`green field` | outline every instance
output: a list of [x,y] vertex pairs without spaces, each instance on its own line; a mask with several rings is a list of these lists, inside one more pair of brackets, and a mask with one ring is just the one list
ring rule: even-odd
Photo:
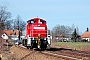
[[62,46],[69,48],[80,50],[82,49],[86,49],[90,48],[90,42],[57,42],[56,45],[59,46],[64,47]]

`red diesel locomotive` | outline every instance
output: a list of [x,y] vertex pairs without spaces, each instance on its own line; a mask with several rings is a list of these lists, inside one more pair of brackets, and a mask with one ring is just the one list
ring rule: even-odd
[[51,42],[50,44],[51,39],[50,41],[50,35],[48,35],[47,30],[47,26],[46,21],[40,18],[34,18],[29,20],[28,19],[26,26],[26,38],[23,39],[23,45],[26,47],[31,49],[34,48],[47,49],[45,48],[50,47]]

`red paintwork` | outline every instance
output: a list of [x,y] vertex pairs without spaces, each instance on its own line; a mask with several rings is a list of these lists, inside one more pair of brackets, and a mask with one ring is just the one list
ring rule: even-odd
[[[26,37],[30,36],[36,38],[38,37],[38,34],[41,34],[41,38],[46,38],[47,36],[47,28],[46,21],[40,18],[34,18],[32,19],[27,21],[26,28]],[[34,24],[29,23],[32,21],[36,21],[35,22]],[[39,23],[39,20],[43,22],[43,24]],[[44,30],[44,28],[45,28],[45,29]]]

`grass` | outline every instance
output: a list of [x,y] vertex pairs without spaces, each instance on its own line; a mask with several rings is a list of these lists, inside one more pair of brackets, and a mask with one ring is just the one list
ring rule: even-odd
[[90,43],[88,42],[57,42],[56,45],[61,46],[63,46],[69,48],[80,50],[83,48],[90,48]]

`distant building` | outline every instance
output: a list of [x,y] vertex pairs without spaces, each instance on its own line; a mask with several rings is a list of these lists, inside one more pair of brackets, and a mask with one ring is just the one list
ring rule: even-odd
[[7,40],[8,38],[7,34],[3,33],[5,34],[2,34],[1,38],[2,36],[2,38]]
[[88,32],[90,31],[86,32],[84,34],[83,33],[81,37],[82,39],[83,40],[90,41],[90,32]]
[[59,36],[55,36],[55,40],[58,41],[63,41],[64,36],[62,35],[57,35]]
[[3,39],[6,39],[8,36],[8,41],[10,41],[14,44],[18,43],[19,39],[18,36],[19,38],[19,30],[3,30],[3,34],[2,35]]
[[18,36],[19,34],[19,30],[3,30],[3,33],[7,34],[7,36],[15,35]]

